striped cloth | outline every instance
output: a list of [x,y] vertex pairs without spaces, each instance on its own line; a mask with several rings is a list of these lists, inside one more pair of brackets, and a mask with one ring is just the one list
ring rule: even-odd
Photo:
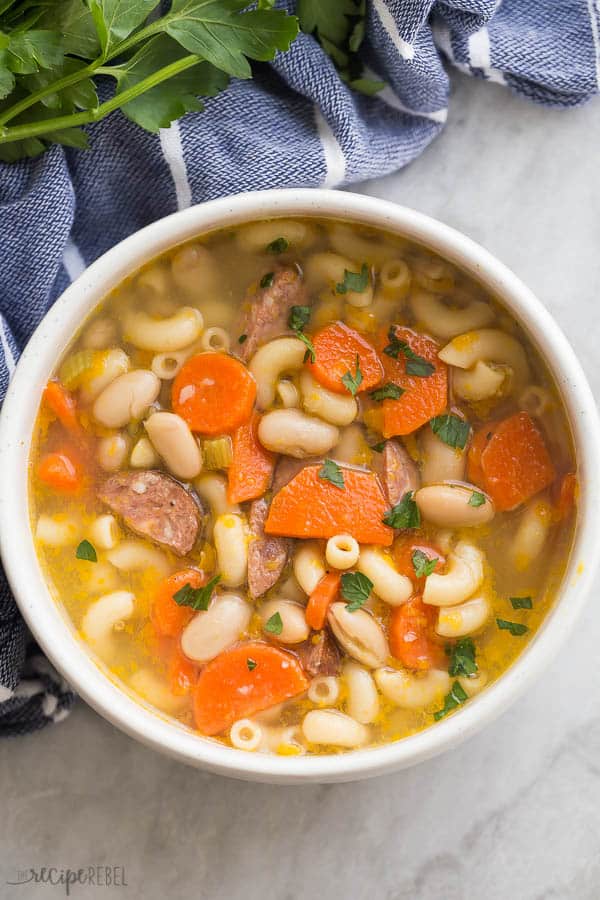
[[[234,81],[226,92],[207,101],[205,112],[188,116],[156,136],[138,129],[118,113],[91,128],[92,151],[82,152],[55,147],[41,158],[0,168],[0,272],[0,402],[22,347],[52,302],[83,267],[133,231],[166,214],[207,199],[252,189],[301,186],[335,187],[389,173],[411,162],[439,133],[446,122],[449,87],[444,61],[475,77],[501,84],[540,104],[568,107],[580,104],[598,91],[600,76],[600,3],[592,0],[369,0],[364,56],[369,72],[386,81],[387,87],[373,98],[351,93],[313,37],[301,34],[288,53],[279,55],[271,66],[257,64],[253,81]],[[3,577],[0,581],[0,735],[24,734],[64,717],[75,697],[31,641]],[[293,11],[293,0],[280,4]]]

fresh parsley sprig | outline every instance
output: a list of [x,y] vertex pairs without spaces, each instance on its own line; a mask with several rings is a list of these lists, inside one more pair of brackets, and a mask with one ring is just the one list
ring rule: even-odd
[[341,596],[348,601],[346,608],[348,612],[354,612],[359,609],[365,604],[369,597],[373,588],[373,582],[366,576],[359,572],[354,572],[350,573],[344,573],[341,577]]
[[217,575],[211,579],[205,586],[195,588],[189,583],[184,584],[178,591],[173,594],[173,600],[180,606],[190,607],[196,611],[205,611],[208,609],[214,588],[221,581],[221,576]]

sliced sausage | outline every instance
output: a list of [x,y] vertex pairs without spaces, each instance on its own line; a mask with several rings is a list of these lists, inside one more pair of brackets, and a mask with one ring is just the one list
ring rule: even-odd
[[105,480],[98,492],[99,499],[124,520],[126,526],[136,533],[172,550],[177,556],[185,556],[193,547],[198,537],[201,523],[201,511],[191,495],[175,480],[167,474],[154,470],[145,470],[137,472],[120,472]]
[[255,599],[261,596],[276,584],[289,558],[291,543],[290,539],[273,536],[265,536],[264,525],[268,514],[269,506],[266,500],[261,498],[253,502],[250,508],[249,523],[252,536],[248,550],[248,581],[250,596]]
[[390,506],[394,506],[401,502],[403,496],[409,491],[416,492],[420,486],[420,477],[417,465],[412,459],[402,444],[394,440],[387,440],[382,453],[373,453],[373,469],[379,477],[386,497]]
[[341,657],[339,649],[329,629],[324,630],[314,634],[305,642],[293,648],[307,674],[312,677],[319,675],[338,675],[341,667]]
[[237,351],[244,362],[248,361],[260,345],[273,338],[289,331],[288,318],[292,305],[306,305],[305,290],[300,273],[292,267],[279,269],[275,272],[270,286],[261,289],[255,294],[247,297],[244,306],[244,314],[240,327],[240,334],[246,335],[245,341]]

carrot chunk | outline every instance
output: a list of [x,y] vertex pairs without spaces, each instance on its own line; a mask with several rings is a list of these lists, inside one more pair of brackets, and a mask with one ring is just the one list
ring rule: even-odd
[[178,605],[173,598],[174,594],[188,583],[193,588],[198,588],[206,585],[206,577],[204,572],[190,568],[186,568],[174,573],[162,581],[155,596],[151,611],[151,620],[157,634],[161,636],[178,637],[183,629],[194,615],[194,611],[188,607]]
[[259,441],[257,435],[257,430],[260,419],[260,414],[254,412],[249,422],[240,426],[233,434],[233,455],[232,462],[228,470],[228,499],[231,504],[259,498],[268,489],[271,483],[273,473],[275,458],[274,454],[266,450]]
[[170,691],[177,696],[184,696],[190,693],[196,681],[198,672],[198,667],[191,662],[183,653],[179,647],[175,647],[169,665],[168,676]]
[[[380,346],[386,379],[405,391],[399,399],[387,399],[383,401],[383,435],[387,438],[397,435],[406,435],[413,432],[433,418],[446,410],[448,401],[448,383],[447,366],[438,357],[438,346],[435,341],[406,327],[392,326],[389,332],[380,337]],[[389,346],[397,353],[397,359],[382,351]]]
[[422,591],[427,576],[417,576],[415,566],[414,556],[416,552],[424,555],[429,561],[437,560],[434,570],[438,574],[445,564],[445,557],[433,544],[429,543],[417,534],[404,534],[399,536],[394,543],[392,550],[392,556],[397,570],[412,581],[418,591]]
[[320,465],[305,467],[285,486],[273,498],[265,526],[266,533],[294,537],[327,539],[339,533],[351,533],[359,543],[371,543],[389,546],[393,539],[393,530],[381,521],[389,508],[376,476],[370,472],[343,468],[344,487],[340,488],[330,482],[319,477]]
[[194,715],[197,728],[206,735],[215,735],[221,733],[239,719],[253,714],[303,693],[308,688],[308,681],[298,660],[289,653],[262,642],[246,642],[224,651],[207,664],[201,672],[194,691]]
[[186,421],[192,430],[208,435],[231,433],[250,418],[256,395],[256,383],[246,367],[234,357],[221,353],[203,353],[192,357],[184,365],[174,380],[172,391],[172,403],[174,411]]
[[437,613],[437,608],[424,604],[420,596],[415,595],[399,607],[394,608],[390,618],[388,631],[389,643],[392,655],[408,668],[423,671],[428,670],[433,666],[445,668],[447,663],[443,649],[434,639],[434,630]]
[[558,480],[552,490],[552,498],[554,506],[554,514],[557,521],[560,521],[569,516],[576,503],[577,491],[578,487],[577,478],[574,472],[568,472]]
[[329,607],[336,597],[339,591],[341,576],[340,572],[331,572],[322,577],[310,596],[305,611],[305,616],[307,624],[314,630],[320,630],[324,628],[327,614]]
[[82,490],[84,481],[79,459],[73,450],[66,448],[44,455],[39,462],[36,471],[37,476],[41,482],[61,493],[70,494],[77,494]]
[[468,478],[488,493],[499,511],[512,510],[554,482],[556,474],[542,435],[527,412],[519,412],[492,426],[486,425],[477,433],[468,454]]
[[75,399],[72,394],[57,381],[49,381],[43,393],[43,400],[47,407],[56,417],[61,423],[67,431],[77,435],[81,432],[81,426],[77,417],[77,407]]
[[326,326],[315,334],[313,341],[316,362],[307,364],[314,378],[322,385],[328,389],[341,394],[348,393],[348,389],[342,379],[349,373],[355,380],[358,366],[362,380],[354,392],[358,393],[374,387],[380,382],[383,376],[383,367],[374,346],[358,332],[341,322],[336,322]]

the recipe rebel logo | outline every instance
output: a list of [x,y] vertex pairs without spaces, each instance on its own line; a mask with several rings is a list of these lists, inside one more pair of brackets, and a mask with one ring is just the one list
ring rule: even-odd
[[99,888],[115,888],[128,887],[124,866],[114,866],[98,865],[82,867],[77,869],[54,867],[27,868],[16,871],[16,877],[6,880],[6,885],[21,886],[35,884],[43,884],[55,887],[62,887],[66,896],[70,896],[76,886],[85,886]]

